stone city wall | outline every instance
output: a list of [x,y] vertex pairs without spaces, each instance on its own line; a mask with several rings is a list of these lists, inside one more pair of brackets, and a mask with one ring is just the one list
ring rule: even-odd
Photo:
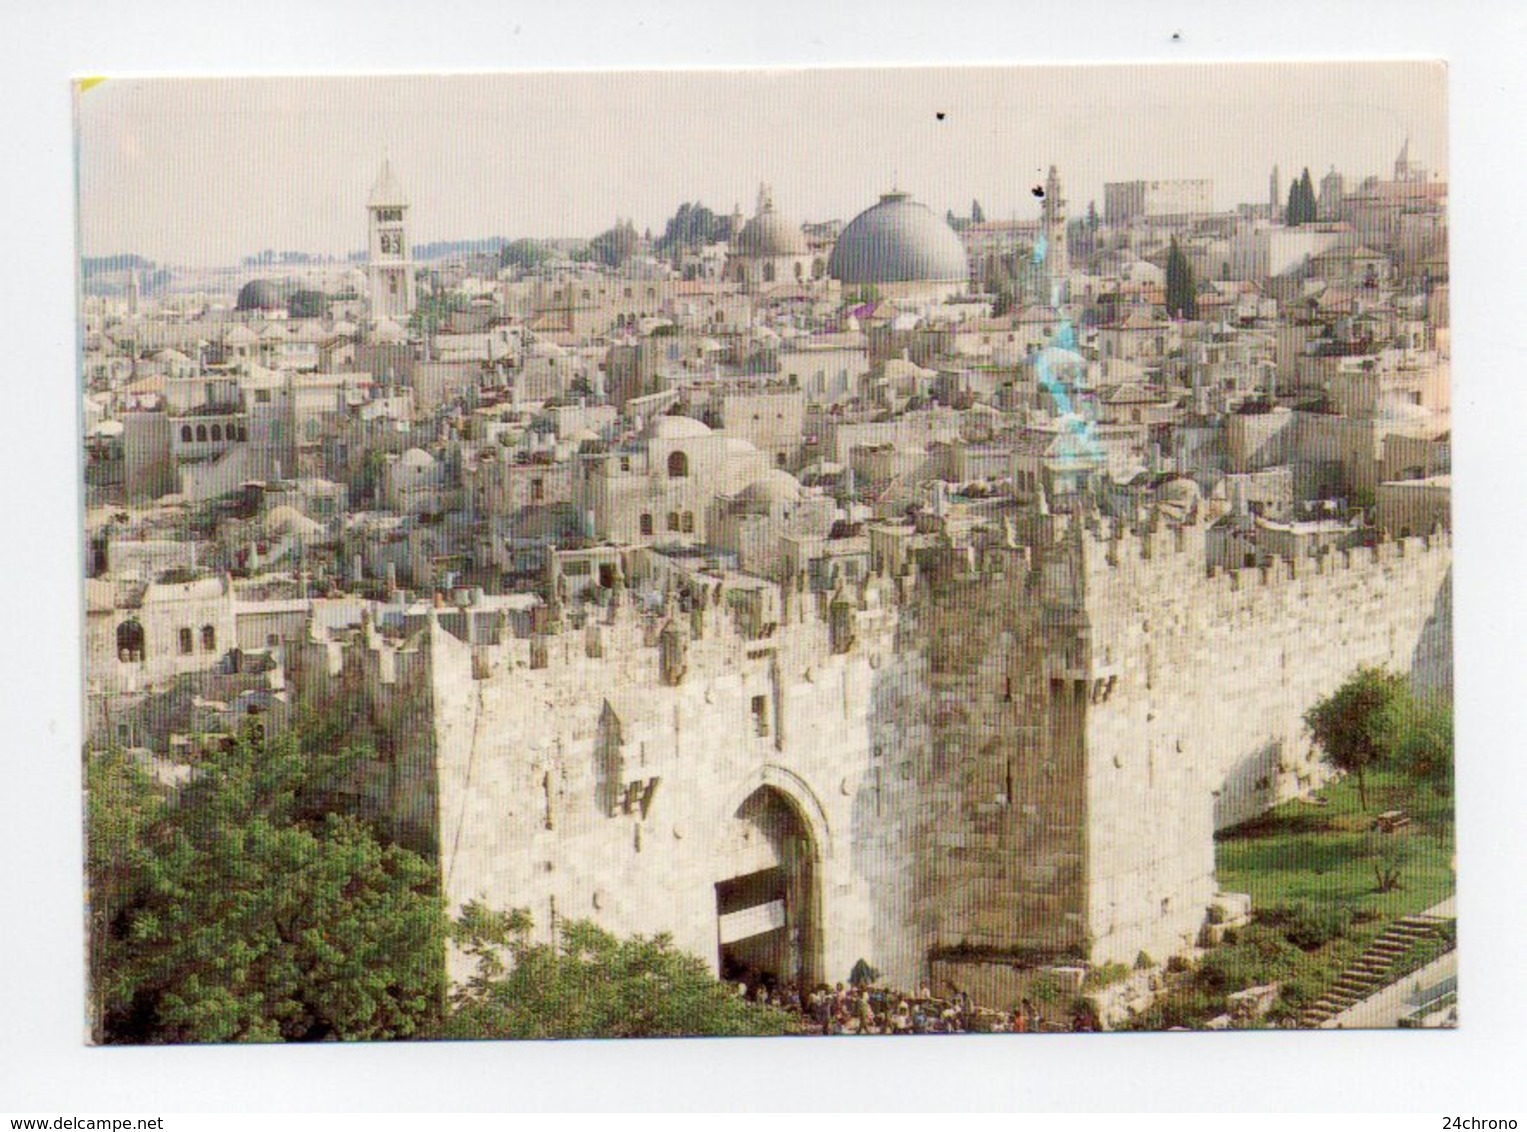
[[1086,709],[1089,916],[1095,961],[1132,962],[1140,950],[1165,956],[1193,944],[1214,888],[1213,833],[1317,784],[1326,773],[1303,723],[1303,713],[1363,664],[1409,672],[1416,656],[1447,657],[1442,610],[1450,580],[1451,546],[1445,534],[1207,576],[1201,527],[1119,539],[1084,536],[1085,602],[1097,672]]

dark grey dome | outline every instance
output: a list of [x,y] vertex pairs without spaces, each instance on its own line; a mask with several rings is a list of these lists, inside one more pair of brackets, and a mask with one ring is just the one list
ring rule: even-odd
[[279,309],[284,309],[287,304],[286,289],[276,282],[268,279],[256,279],[244,285],[239,291],[235,308],[240,311]]
[[846,284],[871,284],[912,282],[965,282],[969,276],[969,264],[962,242],[945,221],[904,193],[893,192],[882,195],[879,203],[858,215],[839,236],[828,264],[828,275]]

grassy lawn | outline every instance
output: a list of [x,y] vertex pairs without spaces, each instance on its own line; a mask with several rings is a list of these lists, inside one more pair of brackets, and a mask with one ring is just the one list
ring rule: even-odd
[[[1288,802],[1247,823],[1224,831],[1217,839],[1216,864],[1221,891],[1250,893],[1254,910],[1298,902],[1345,907],[1378,923],[1423,910],[1450,896],[1454,891],[1452,802],[1395,774],[1381,772],[1368,774],[1368,808],[1360,811],[1355,780],[1344,778],[1318,792],[1324,807],[1300,801]],[[1388,810],[1403,810],[1412,822],[1406,831],[1383,836],[1405,839],[1409,846],[1409,858],[1402,869],[1398,888],[1380,894],[1369,854],[1374,816]]]
[[[1395,774],[1369,773],[1366,809],[1361,809],[1355,779],[1341,779],[1318,793],[1324,804],[1295,801],[1280,806],[1250,822],[1222,832],[1217,839],[1217,869],[1220,890],[1251,894],[1254,920],[1207,955],[1192,972],[1177,975],[1174,986],[1135,1022],[1139,1028],[1197,1027],[1224,1010],[1226,994],[1254,985],[1277,981],[1283,989],[1271,1021],[1292,1020],[1321,994],[1394,919],[1423,910],[1453,894],[1453,826],[1450,800]],[[1382,893],[1373,867],[1376,852],[1404,845],[1397,887]],[[1404,832],[1373,834],[1374,817],[1389,810],[1403,810],[1411,822]],[[1441,946],[1428,942],[1414,958],[1423,959]]]

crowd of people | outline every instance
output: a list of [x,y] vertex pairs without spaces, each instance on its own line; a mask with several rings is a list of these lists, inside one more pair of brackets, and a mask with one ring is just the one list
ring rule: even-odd
[[1008,1033],[1086,1031],[1097,1029],[1092,1017],[1082,1010],[1074,1012],[1068,1025],[1048,1017],[1028,999],[1006,1012],[975,1005],[963,990],[947,998],[935,997],[926,986],[916,993],[905,993],[872,984],[820,984],[805,992],[797,983],[775,988],[761,980],[750,987],[746,981],[736,982],[737,993],[761,1005],[789,1011],[800,1019],[802,1032],[826,1035],[910,1035],[964,1033]]

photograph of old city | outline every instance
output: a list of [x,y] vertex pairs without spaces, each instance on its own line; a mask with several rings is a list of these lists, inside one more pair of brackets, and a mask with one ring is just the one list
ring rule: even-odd
[[1457,1025],[1452,693],[1447,88],[1440,63],[1271,64],[81,80],[75,84],[83,525],[86,1036],[94,1044],[1445,1027]]

